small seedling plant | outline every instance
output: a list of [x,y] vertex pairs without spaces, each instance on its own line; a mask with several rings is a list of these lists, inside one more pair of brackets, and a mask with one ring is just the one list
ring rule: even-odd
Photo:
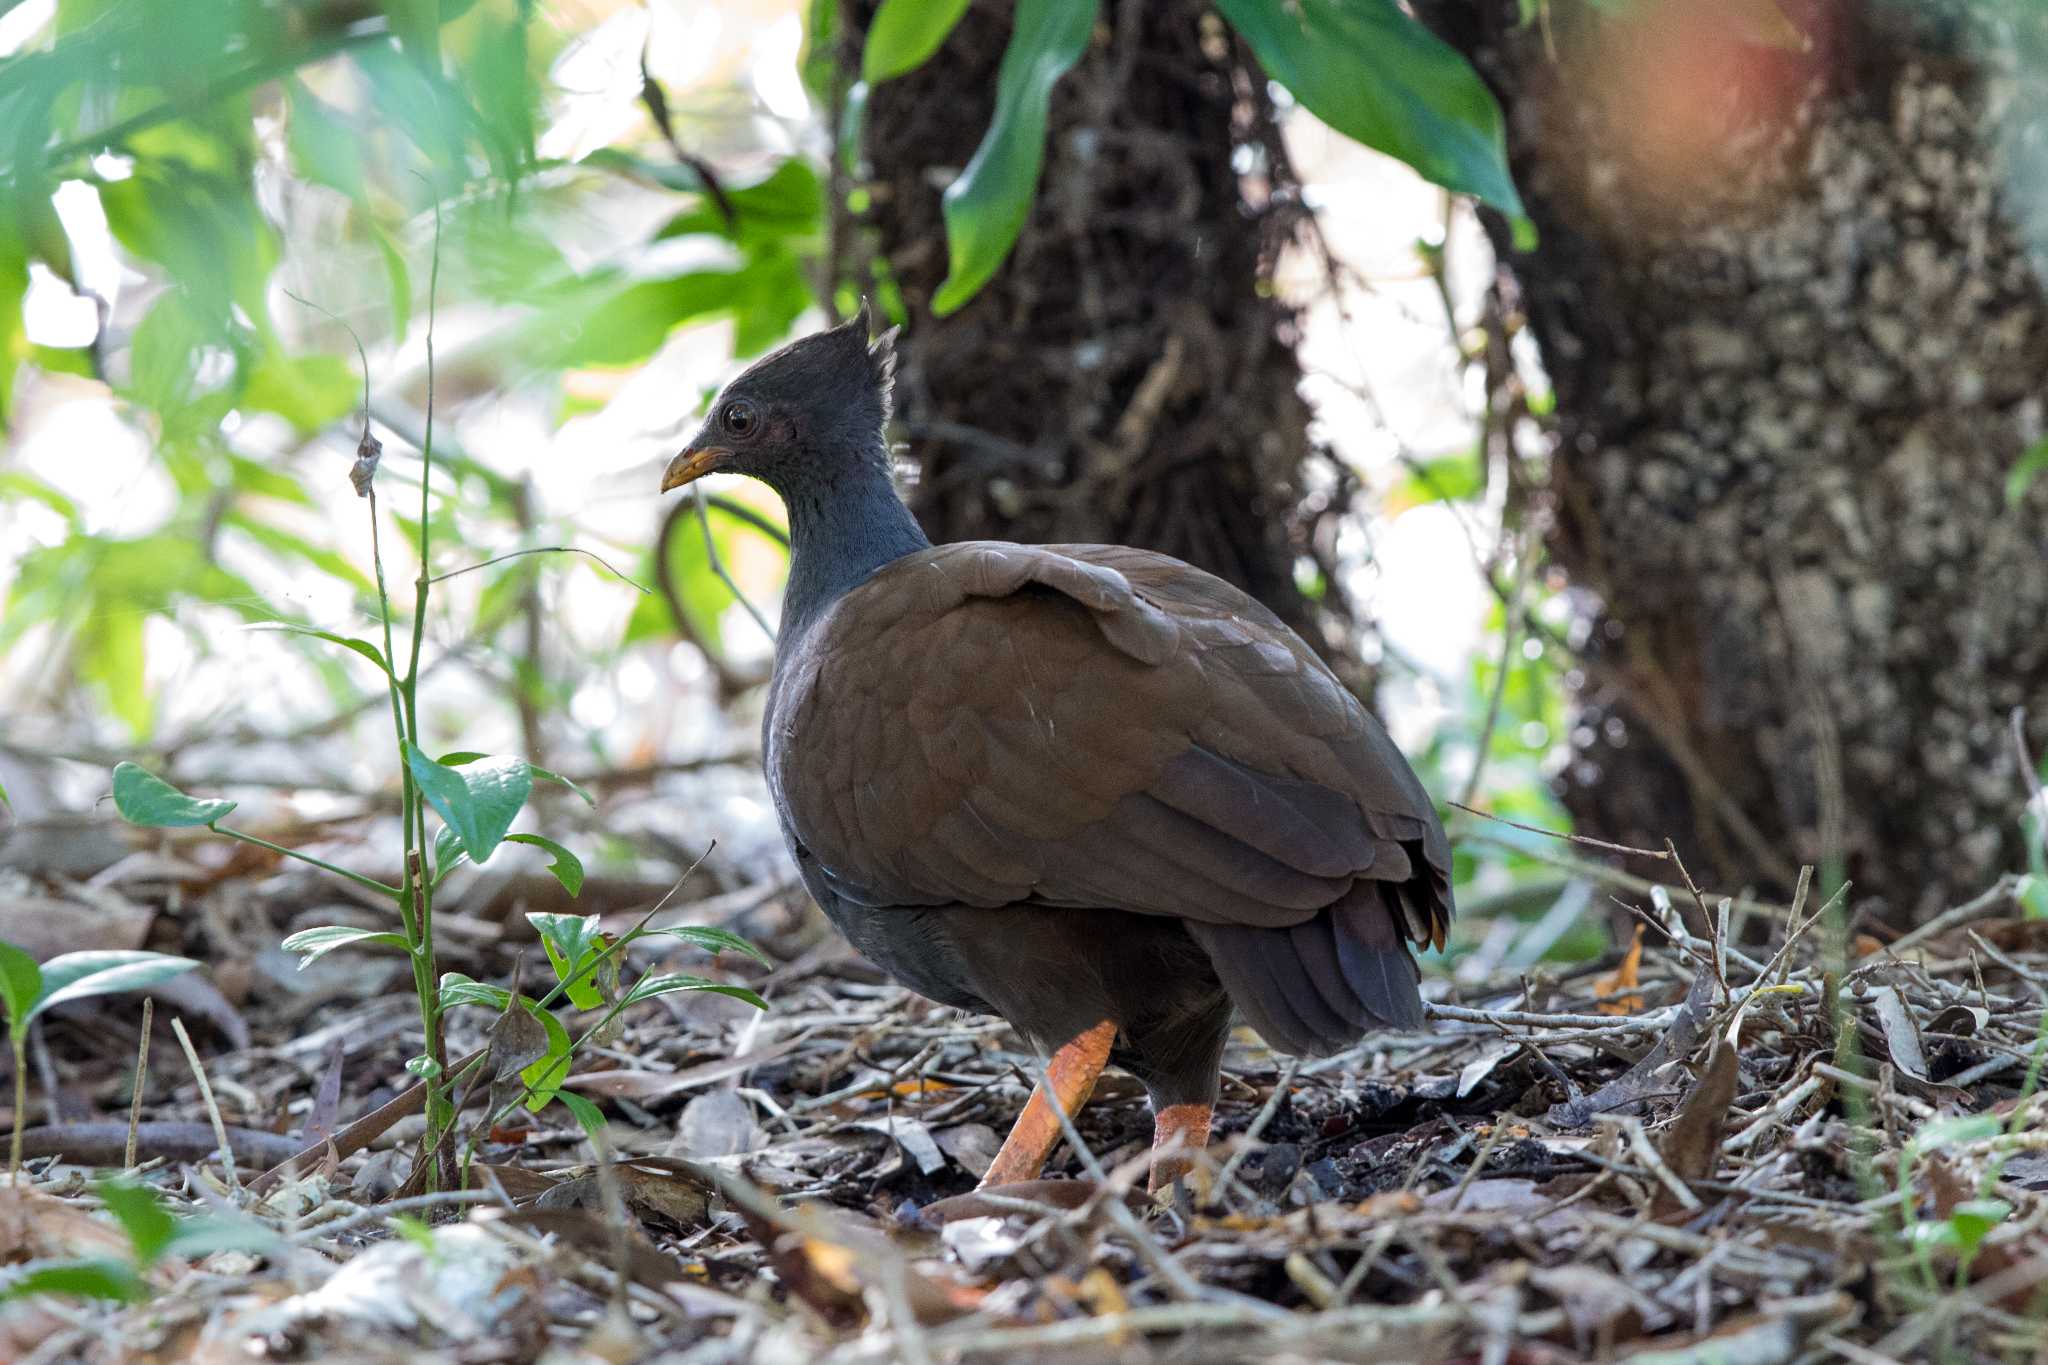
[[236,1214],[173,1215],[156,1192],[127,1178],[104,1178],[95,1184],[101,1203],[127,1238],[127,1256],[82,1257],[59,1260],[33,1260],[23,1267],[0,1273],[0,1304],[43,1294],[126,1303],[140,1302],[150,1297],[153,1289],[146,1275],[167,1257],[195,1258],[226,1249],[275,1254],[282,1243],[277,1233],[256,1220]]
[[[627,935],[607,940],[594,917],[531,915],[557,975],[556,988],[538,1000],[437,970],[433,919],[436,893],[462,862],[483,864],[505,843],[530,844],[551,856],[550,870],[571,897],[580,894],[585,872],[578,857],[553,838],[510,830],[539,781],[560,784],[594,807],[588,791],[524,758],[461,752],[432,756],[423,748],[418,697],[424,632],[433,585],[470,569],[432,574],[432,335],[430,286],[427,417],[421,452],[416,578],[408,649],[401,663],[381,546],[376,477],[383,449],[369,428],[367,366],[363,427],[351,480],[368,507],[382,640],[381,644],[286,621],[271,625],[346,649],[377,670],[390,701],[395,765],[401,782],[402,847],[400,883],[390,884],[224,824],[236,802],[190,796],[130,761],[113,769],[113,797],[121,815],[134,824],[156,828],[200,828],[310,864],[390,901],[397,915],[395,931],[326,925],[292,934],[282,946],[308,962],[339,948],[398,951],[409,959],[423,1036],[423,1050],[406,1065],[426,1088],[427,1131],[414,1177],[429,1190],[458,1184],[454,1093],[467,1081],[492,1085],[491,1117],[522,1101],[537,1109],[558,1099],[592,1132],[602,1123],[594,1105],[560,1089],[576,1049],[631,1004],[676,991],[716,991],[766,1008],[754,992],[686,974],[650,976],[616,990],[624,949],[634,940],[661,933],[709,949],[761,954],[733,934],[693,926],[649,930],[652,912]],[[446,1052],[445,1014],[453,1005],[486,1004],[502,1013],[491,1047],[451,1074]],[[606,1009],[598,1027],[573,1040],[549,1008],[564,996],[581,1009]],[[531,1052],[508,1073],[505,1058]],[[512,1073],[523,1083],[501,1100]]]
[[48,1009],[71,1001],[147,988],[198,966],[194,960],[145,951],[85,951],[63,954],[40,964],[18,946],[0,940],[0,1008],[4,1008],[14,1071],[13,1131],[9,1151],[9,1183],[18,1182],[24,1129],[27,1123],[26,1084],[26,1050],[30,1024]]

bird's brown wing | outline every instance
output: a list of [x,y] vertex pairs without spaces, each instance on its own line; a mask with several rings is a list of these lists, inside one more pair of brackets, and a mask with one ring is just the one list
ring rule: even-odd
[[1208,950],[1226,987],[1269,1041],[1298,1052],[1341,1047],[1372,1022],[1419,1023],[1412,963],[1401,940],[1440,943],[1451,912],[1448,845],[1425,792],[1377,722],[1292,632],[1246,595],[1176,559],[1124,548],[967,542],[924,551],[893,564],[844,598],[801,645],[777,684],[768,735],[770,777],[791,829],[842,900],[879,908],[952,904],[992,907],[1025,902],[1183,917]]

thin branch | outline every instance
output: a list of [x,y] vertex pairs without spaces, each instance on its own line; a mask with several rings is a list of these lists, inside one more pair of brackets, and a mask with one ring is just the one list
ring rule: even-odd
[[507,561],[526,556],[554,553],[581,554],[595,561],[615,576],[645,595],[654,595],[652,590],[618,569],[603,557],[590,550],[574,546],[547,546],[518,550],[428,578],[428,584],[436,584]]
[[1453,800],[1449,804],[1470,814],[1523,831],[1559,840],[1619,853],[1668,861],[1671,855],[1666,851],[1635,847],[1601,840],[1587,836],[1550,830],[1513,821]]
[[703,536],[708,559],[715,575],[737,599],[772,643],[777,639],[777,631],[740,588],[724,566],[714,541],[701,489],[694,489],[696,513]]

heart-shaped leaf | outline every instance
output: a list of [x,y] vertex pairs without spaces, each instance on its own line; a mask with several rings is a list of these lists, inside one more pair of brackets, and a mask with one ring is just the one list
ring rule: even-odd
[[586,872],[579,858],[559,843],[536,834],[520,833],[507,835],[507,842],[521,843],[540,848],[553,856],[549,869],[571,897],[579,896]]
[[544,947],[569,1000],[579,1009],[593,1009],[603,1004],[603,996],[596,983],[594,960],[604,948],[599,915],[577,916],[546,913],[530,913],[526,916],[541,936]]
[[347,946],[392,948],[402,952],[409,951],[410,945],[401,934],[341,926],[321,926],[303,930],[288,936],[281,945],[283,951],[301,956],[301,969],[329,952]]
[[504,838],[531,791],[533,780],[530,764],[515,758],[483,758],[455,768],[435,761],[408,743],[405,747],[406,762],[423,795],[448,826],[456,830],[470,859],[483,864]]
[[39,967],[28,954],[11,944],[0,941],[0,1005],[4,1005],[11,1032],[17,1031],[24,1026],[42,990],[42,977]]
[[191,959],[140,951],[92,951],[65,953],[40,965],[42,992],[26,1016],[30,1020],[54,1006],[75,1000],[145,988],[199,966]]
[[139,826],[162,828],[210,826],[234,810],[237,803],[225,800],[203,800],[189,796],[132,762],[123,762],[113,769],[113,794],[117,809],[123,818]]
[[[593,809],[596,805],[595,797],[582,786],[564,776],[534,764],[528,763],[528,769],[535,780],[552,782],[567,788]],[[440,760],[442,764],[453,767],[464,766],[489,757],[479,752],[459,751],[443,755]]]

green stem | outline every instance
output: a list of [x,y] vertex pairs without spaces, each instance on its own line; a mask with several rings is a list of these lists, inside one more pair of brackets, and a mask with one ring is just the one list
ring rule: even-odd
[[394,898],[403,897],[400,888],[354,872],[303,852],[277,844],[256,836],[214,823],[209,827],[214,833],[269,850],[309,864],[369,889]]
[[[406,812],[407,888],[414,900],[413,966],[424,1031],[425,1054],[433,1065],[433,1076],[428,1076],[426,1154],[440,1153],[456,1119],[449,1096],[432,920],[433,883],[424,865],[428,845],[423,795],[410,777],[409,763],[407,785],[412,797]],[[417,693],[431,587],[430,554],[432,447],[435,398],[435,353],[434,328],[440,258],[441,219],[437,201],[428,304],[425,428],[421,445],[420,507],[414,613],[408,667],[399,682],[401,738],[418,750],[420,731]],[[430,1176],[430,1189],[438,1184]]]
[[11,1185],[18,1185],[27,1112],[26,1065],[26,1048],[25,1027],[17,1031],[10,1031],[14,1069],[14,1122],[10,1147],[9,1176]]

